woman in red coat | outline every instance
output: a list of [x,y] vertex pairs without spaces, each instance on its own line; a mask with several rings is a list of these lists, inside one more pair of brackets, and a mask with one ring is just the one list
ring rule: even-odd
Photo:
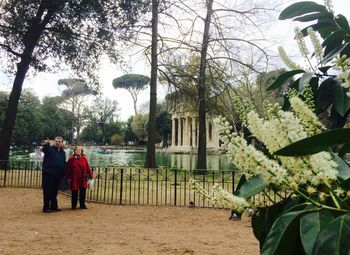
[[79,203],[81,209],[87,209],[85,202],[86,194],[86,190],[88,186],[88,180],[94,178],[86,156],[82,152],[82,147],[78,146],[73,149],[74,153],[69,159],[66,166],[66,177],[70,186],[72,193],[71,201],[72,209],[76,209],[78,196],[78,190],[79,192]]

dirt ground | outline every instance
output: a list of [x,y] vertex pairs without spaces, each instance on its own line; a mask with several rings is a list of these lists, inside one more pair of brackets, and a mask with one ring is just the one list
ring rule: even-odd
[[241,255],[246,254],[252,255],[259,254],[258,243],[254,237],[250,225],[250,217],[245,217],[240,221],[228,221],[229,211],[220,209],[181,208],[173,207],[138,206],[121,206],[87,203],[89,210],[70,210],[70,198],[59,194],[59,205],[63,211],[48,214],[42,213],[42,191],[36,189],[0,188],[0,254],[93,254],[105,255],[110,254],[214,254],[222,255],[227,254]]

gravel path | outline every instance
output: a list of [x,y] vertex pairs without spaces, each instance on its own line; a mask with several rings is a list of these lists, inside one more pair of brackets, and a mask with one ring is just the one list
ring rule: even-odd
[[190,208],[143,206],[121,206],[87,203],[89,210],[70,210],[70,198],[59,194],[59,205],[63,211],[47,214],[41,212],[42,202],[42,191],[37,189],[0,188],[0,254],[96,254],[106,255],[125,254],[215,254],[222,255],[229,254],[242,255],[247,254],[252,255],[259,254],[258,243],[253,235],[250,223],[250,218],[246,217],[239,221],[228,221],[229,210]]

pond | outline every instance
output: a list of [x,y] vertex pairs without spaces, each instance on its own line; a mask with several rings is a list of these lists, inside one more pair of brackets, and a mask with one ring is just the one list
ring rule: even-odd
[[[91,166],[143,166],[146,155],[146,149],[131,149],[105,150],[95,147],[85,148],[85,153],[87,156]],[[168,151],[156,151],[156,161],[158,167],[162,166],[167,168],[190,169],[194,169],[197,161],[197,154],[186,154],[172,153]],[[207,155],[207,165],[208,169],[232,170],[234,168],[226,155]],[[12,152],[10,159],[15,160],[23,160],[42,161],[42,156],[35,157],[33,151],[21,151],[17,150]],[[67,159],[72,153],[72,149],[66,149]],[[32,153],[32,158],[28,155]]]

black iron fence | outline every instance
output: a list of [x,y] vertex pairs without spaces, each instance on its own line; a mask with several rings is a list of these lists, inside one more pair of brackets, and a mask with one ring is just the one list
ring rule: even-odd
[[[93,167],[94,179],[94,187],[87,190],[87,201],[124,205],[145,205],[178,206],[216,207],[205,198],[196,195],[189,185],[190,178],[196,180],[206,191],[210,192],[215,183],[228,192],[233,193],[239,177],[234,170],[225,171],[221,170],[206,170],[205,172],[196,170],[186,170],[159,168],[155,169],[149,169],[130,167]],[[0,164],[0,187],[10,187],[41,188],[41,162],[19,161],[14,161],[6,164]],[[275,195],[271,198],[267,194],[263,196],[257,196],[252,199],[252,203],[268,203],[271,199],[276,200]],[[61,191],[67,194],[71,194],[63,179]]]
[[[125,205],[151,205],[174,206],[185,206],[194,205],[200,207],[214,207],[211,203],[205,199],[194,194],[194,192],[189,186],[190,179],[195,179],[206,190],[210,192],[213,185],[217,184],[227,191],[233,192],[235,183],[235,171],[206,170],[206,172],[194,170],[184,170],[160,168],[154,169],[149,169],[130,167],[96,167],[92,169],[94,174],[94,187],[87,190],[87,201]],[[1,164],[0,171],[0,187],[12,187],[41,188],[41,162],[19,161],[13,161],[6,164]],[[70,192],[63,180],[61,187],[61,191],[69,194]]]

